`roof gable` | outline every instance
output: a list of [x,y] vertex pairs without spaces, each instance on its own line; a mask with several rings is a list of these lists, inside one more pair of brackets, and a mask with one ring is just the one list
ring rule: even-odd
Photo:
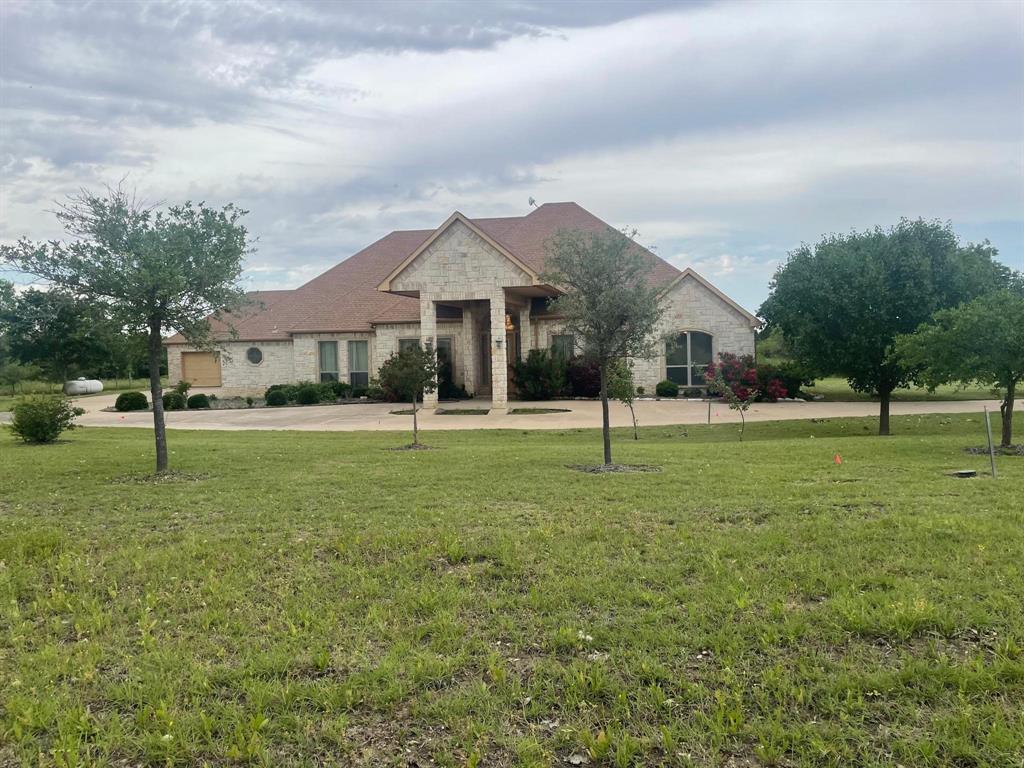
[[762,323],[757,317],[749,312],[690,267],[686,267],[678,276],[665,286],[663,294],[667,294],[686,279],[691,278],[747,320],[753,328],[758,326]]
[[491,234],[466,217],[460,211],[456,211],[423,242],[391,271],[376,288],[381,291],[392,291],[392,285],[401,274],[454,226],[461,224],[482,239],[496,251],[503,256],[528,275],[533,282],[537,281],[537,272],[523,261]]

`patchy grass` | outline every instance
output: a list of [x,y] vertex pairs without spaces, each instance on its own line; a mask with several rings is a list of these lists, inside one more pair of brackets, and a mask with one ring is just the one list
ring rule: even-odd
[[585,475],[565,467],[601,457],[598,431],[439,431],[423,436],[440,451],[385,452],[397,439],[390,433],[171,432],[171,466],[200,482],[118,482],[149,470],[153,440],[146,429],[77,429],[60,450],[17,448],[5,429],[0,436],[0,764],[162,764],[545,766],[586,759],[594,766],[1016,765],[1024,748],[1023,461],[999,456],[999,481],[950,479],[943,472],[964,467],[986,471],[988,458],[963,452],[984,439],[980,418],[961,416],[894,417],[894,437],[878,439],[872,419],[752,423],[742,444],[731,425],[646,428],[637,443],[616,429],[616,461],[662,466],[662,473]]
[[[995,397],[990,388],[974,387],[961,388],[951,385],[944,385],[931,392],[927,388],[918,387],[896,390],[891,399],[896,402],[931,401],[991,400]],[[878,401],[876,397],[853,391],[845,379],[836,377],[817,379],[814,386],[806,388],[806,394],[822,395],[826,401],[843,402],[855,402]]]

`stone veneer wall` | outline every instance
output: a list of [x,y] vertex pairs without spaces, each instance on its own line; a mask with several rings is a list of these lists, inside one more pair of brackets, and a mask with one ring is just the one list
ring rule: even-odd
[[729,352],[740,355],[753,355],[755,351],[755,332],[748,319],[692,277],[687,277],[676,286],[668,298],[668,308],[658,330],[657,354],[651,359],[637,359],[633,361],[634,379],[638,386],[644,386],[648,393],[653,393],[656,384],[666,378],[665,344],[661,339],[686,330],[702,331],[712,335],[712,351],[715,360],[720,352]]

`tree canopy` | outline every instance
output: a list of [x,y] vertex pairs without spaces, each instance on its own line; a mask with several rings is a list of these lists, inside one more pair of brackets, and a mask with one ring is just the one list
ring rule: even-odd
[[402,400],[412,402],[413,428],[413,446],[418,445],[418,421],[417,416],[418,404],[426,393],[433,392],[437,386],[438,364],[436,354],[430,345],[425,349],[418,345],[412,345],[393,355],[382,365],[378,374],[378,380],[382,388]]
[[161,210],[143,205],[121,188],[109,188],[103,196],[83,191],[58,208],[57,217],[69,238],[63,241],[35,242],[24,239],[0,249],[2,259],[19,270],[35,276],[74,299],[88,301],[119,327],[146,334],[154,418],[157,472],[167,470],[167,452],[159,369],[164,333],[179,331],[193,347],[208,348],[213,345],[209,318],[238,310],[246,299],[239,283],[244,258],[249,252],[246,228],[239,222],[245,212],[229,205],[219,209],[189,202]]
[[565,292],[551,302],[551,309],[564,318],[565,332],[572,334],[587,356],[595,360],[600,372],[600,390],[605,464],[612,464],[608,402],[610,366],[629,357],[645,358],[653,355],[657,340],[655,332],[663,313],[662,288],[649,280],[654,261],[627,234],[610,229],[602,232],[560,231],[548,242],[546,269],[541,279]]
[[891,228],[824,236],[815,246],[803,245],[791,252],[770,283],[770,295],[759,311],[769,328],[779,328],[796,358],[818,375],[843,375],[855,390],[876,395],[881,399],[879,434],[889,434],[889,402],[893,390],[910,385],[916,371],[890,354],[896,336],[911,332],[941,309],[953,307],[1005,284],[1010,270],[993,259],[997,251],[988,243],[962,245],[949,224],[904,219]]
[[1016,390],[1024,375],[1024,296],[1007,289],[987,294],[955,308],[936,312],[932,322],[922,325],[913,333],[899,337],[896,341],[896,355],[904,366],[915,371],[919,381],[931,388],[951,382],[991,385],[1001,396],[1001,445],[1008,448],[1012,442],[1012,420]]

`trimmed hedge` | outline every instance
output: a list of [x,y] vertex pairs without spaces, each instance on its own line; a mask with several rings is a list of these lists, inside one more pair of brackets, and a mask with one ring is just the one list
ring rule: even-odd
[[207,395],[202,393],[197,393],[187,398],[187,407],[190,409],[210,409],[210,401]]
[[276,407],[285,406],[288,402],[286,394],[282,389],[272,389],[267,392],[265,398],[266,406]]
[[143,410],[148,409],[149,405],[148,399],[144,393],[135,391],[136,392],[124,392],[118,395],[114,406],[117,411],[123,412]]
[[674,382],[667,380],[663,380],[656,385],[656,394],[658,397],[673,398],[677,397],[679,393],[679,385]]
[[176,391],[164,392],[162,397],[163,407],[165,411],[183,410],[186,406],[186,400],[184,395]]

